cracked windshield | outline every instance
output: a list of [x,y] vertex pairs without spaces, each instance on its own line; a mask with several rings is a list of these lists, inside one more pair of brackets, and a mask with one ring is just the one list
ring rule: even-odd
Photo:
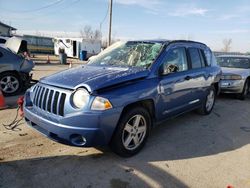
[[90,65],[101,66],[118,66],[141,67],[148,68],[154,61],[157,57],[162,47],[162,43],[144,42],[127,42],[125,43],[121,43],[117,46],[106,52],[102,55],[97,58],[96,58],[89,62]]

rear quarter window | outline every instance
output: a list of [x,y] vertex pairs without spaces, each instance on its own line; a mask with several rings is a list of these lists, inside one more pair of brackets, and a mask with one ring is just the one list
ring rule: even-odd
[[217,65],[217,62],[215,57],[212,51],[208,48],[207,48],[204,50],[203,51],[206,58],[207,64],[208,66]]

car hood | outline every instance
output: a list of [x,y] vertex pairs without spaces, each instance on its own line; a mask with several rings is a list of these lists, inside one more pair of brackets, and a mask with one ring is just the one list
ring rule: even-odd
[[60,87],[70,89],[75,89],[79,87],[85,87],[91,92],[104,88],[119,84],[133,80],[138,79],[145,77],[149,75],[149,70],[141,68],[137,68],[133,67],[134,68],[108,67],[101,67],[89,65],[80,66],[75,68],[69,69],[41,79],[40,82],[46,84]]
[[250,69],[233,68],[222,67],[222,72],[224,75],[227,74],[235,74],[239,75],[244,76],[250,75]]

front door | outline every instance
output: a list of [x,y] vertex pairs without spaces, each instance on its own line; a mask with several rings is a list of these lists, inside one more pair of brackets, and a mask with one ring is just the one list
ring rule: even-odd
[[162,62],[159,80],[158,90],[159,96],[158,105],[159,115],[158,119],[164,119],[170,116],[176,115],[188,109],[191,103],[195,103],[197,101],[192,101],[192,80],[188,73],[190,72],[189,68],[186,51],[185,47],[175,47],[167,50],[166,55]]

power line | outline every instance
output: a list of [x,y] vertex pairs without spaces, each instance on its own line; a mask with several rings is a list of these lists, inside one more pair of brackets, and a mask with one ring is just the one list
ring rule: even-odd
[[100,32],[102,32],[102,26],[108,15],[109,11],[109,8],[110,6],[108,2],[107,10],[105,15],[103,19],[100,23]]
[[2,8],[5,10],[12,12],[21,13],[25,13],[34,12],[49,8],[58,4],[64,1],[65,0],[58,0],[56,1],[51,3],[38,8],[27,10],[19,10],[21,11],[17,10],[12,10]]
[[75,0],[74,2],[74,0],[66,7],[68,8],[79,2],[81,1],[79,0]]
[[107,10],[105,15],[103,19],[100,23],[101,24],[103,24],[107,17],[109,12],[109,8],[110,6],[108,2]]

